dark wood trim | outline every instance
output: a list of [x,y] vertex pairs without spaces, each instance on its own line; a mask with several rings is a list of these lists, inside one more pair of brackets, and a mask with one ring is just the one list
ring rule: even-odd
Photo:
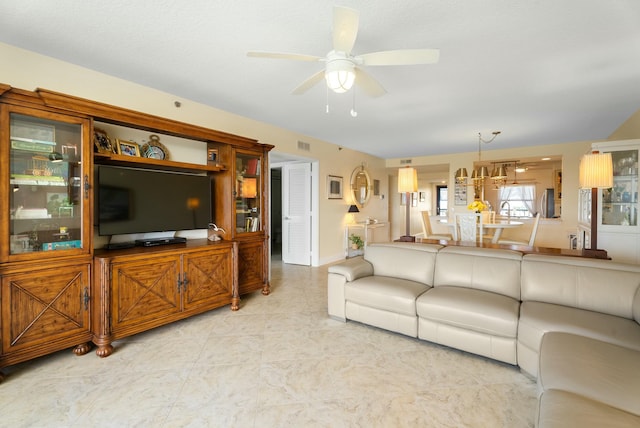
[[471,247],[497,249],[506,249],[520,252],[523,254],[536,254],[562,256],[569,256],[587,258],[610,259],[604,252],[604,258],[602,253],[596,253],[580,250],[544,247],[528,246],[524,245],[498,244],[483,242],[476,243],[467,241],[454,241],[430,239],[423,239],[419,238],[415,241],[419,243],[442,245],[446,246]]

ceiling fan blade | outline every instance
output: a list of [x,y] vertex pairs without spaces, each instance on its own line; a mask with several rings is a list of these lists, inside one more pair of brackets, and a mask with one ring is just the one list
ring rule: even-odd
[[321,70],[314,74],[293,90],[291,94],[299,95],[305,92],[318,83],[323,80],[325,71]]
[[359,12],[350,8],[335,6],[333,13],[333,50],[343,52],[349,54],[353,48],[357,36],[359,23]]
[[383,51],[365,54],[357,56],[356,59],[361,60],[363,64],[368,66],[387,65],[407,65],[426,64],[437,63],[439,59],[439,49],[405,49],[399,50]]
[[383,95],[387,92],[382,85],[375,79],[370,75],[361,69],[356,67],[355,70],[356,76],[355,80],[355,84],[359,86],[367,95],[374,97],[378,97]]
[[284,59],[302,61],[318,61],[324,59],[321,57],[309,55],[290,53],[268,52],[260,51],[251,51],[246,53],[248,57],[257,57],[279,59]]

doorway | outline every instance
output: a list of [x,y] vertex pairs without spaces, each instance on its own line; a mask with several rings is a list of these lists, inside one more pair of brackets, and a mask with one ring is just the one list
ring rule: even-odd
[[270,224],[271,237],[269,241],[271,259],[275,262],[318,266],[318,226],[317,215],[318,205],[317,162],[312,162],[307,159],[271,152],[270,157],[270,196],[269,200]]

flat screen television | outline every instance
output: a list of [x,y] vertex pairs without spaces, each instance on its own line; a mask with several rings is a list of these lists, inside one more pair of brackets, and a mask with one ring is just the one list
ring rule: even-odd
[[141,233],[198,229],[206,229],[211,221],[212,187],[209,176],[139,169],[126,167],[97,165],[97,187],[95,209],[96,214],[95,219],[100,235],[133,234]]

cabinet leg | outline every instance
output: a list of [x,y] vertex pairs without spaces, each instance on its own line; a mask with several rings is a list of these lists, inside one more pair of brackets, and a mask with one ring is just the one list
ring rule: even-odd
[[85,343],[78,345],[73,349],[73,353],[78,356],[84,355],[87,353],[91,350],[91,344],[89,343]]
[[4,381],[5,377],[4,373],[0,371],[0,383]]
[[111,346],[111,341],[110,336],[94,336],[93,343],[97,346],[96,353],[99,357],[103,358],[107,357],[113,353],[114,349],[112,345]]
[[265,296],[270,294],[270,285],[268,281],[263,287],[262,292],[263,296],[264,294]]
[[232,311],[236,311],[239,310],[239,303],[240,299],[236,297],[233,297],[231,303],[231,309]]

